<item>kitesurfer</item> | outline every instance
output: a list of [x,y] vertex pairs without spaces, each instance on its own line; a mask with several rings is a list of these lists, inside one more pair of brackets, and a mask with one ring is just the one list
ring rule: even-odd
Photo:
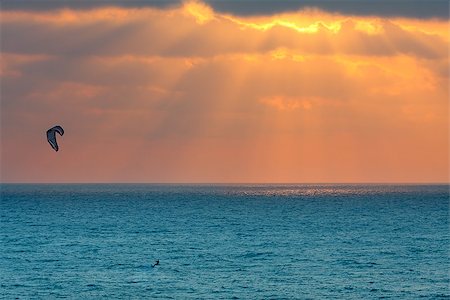
[[159,260],[156,260],[155,264],[152,265],[152,267],[154,267],[158,265],[159,265]]

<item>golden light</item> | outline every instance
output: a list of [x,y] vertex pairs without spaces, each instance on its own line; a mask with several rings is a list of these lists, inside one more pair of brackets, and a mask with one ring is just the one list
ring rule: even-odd
[[212,9],[204,3],[196,1],[190,1],[185,3],[183,6],[183,10],[185,14],[189,15],[194,17],[197,23],[201,25],[206,23],[214,19],[214,13]]
[[[449,36],[447,20],[350,16],[309,9],[267,16],[241,16],[217,12],[201,1],[188,1],[177,7],[159,9],[154,7],[134,8],[105,7],[93,9],[32,12],[20,11],[1,11],[1,24],[7,43],[2,54],[1,75],[8,90],[5,108],[6,137],[4,150],[12,180],[32,166],[35,179],[50,180],[59,172],[69,181],[81,178],[88,173],[92,181],[116,180],[204,182],[210,181],[281,182],[444,181],[448,179],[448,102]],[[14,130],[45,127],[49,114],[64,119],[73,132],[67,135],[68,144],[60,156],[67,156],[56,166],[45,150],[38,147],[39,139],[18,139],[33,134]],[[87,126],[92,129],[87,136],[82,134]],[[113,149],[106,156],[103,149]],[[40,174],[40,170],[46,170],[47,177]],[[60,40],[46,39],[56,35]],[[83,161],[79,165],[67,161]],[[23,28],[33,28],[31,34]],[[37,149],[28,154],[25,149]],[[63,99],[65,105],[57,105]]]

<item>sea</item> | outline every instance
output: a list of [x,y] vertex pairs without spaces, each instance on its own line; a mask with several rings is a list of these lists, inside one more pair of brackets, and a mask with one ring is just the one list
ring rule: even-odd
[[172,185],[138,184],[0,184],[1,221],[0,299],[312,299],[450,299],[449,265],[449,185],[358,185],[310,184]]

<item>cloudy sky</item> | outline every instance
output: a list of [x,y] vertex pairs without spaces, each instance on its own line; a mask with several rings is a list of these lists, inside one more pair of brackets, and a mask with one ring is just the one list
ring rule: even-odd
[[[447,1],[376,1],[372,0],[336,1],[129,1],[1,1],[1,182],[372,182],[449,182],[449,7]],[[59,138],[60,152],[54,152],[45,139],[45,130],[58,124],[64,127],[66,134]]]

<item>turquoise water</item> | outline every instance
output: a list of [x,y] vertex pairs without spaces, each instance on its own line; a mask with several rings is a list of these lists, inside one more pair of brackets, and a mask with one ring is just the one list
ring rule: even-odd
[[[0,277],[3,299],[37,299],[67,298],[74,299],[295,299],[375,299],[379,298],[416,299],[449,298],[449,187],[445,185],[420,186],[334,185],[239,185],[235,186],[157,185],[3,185],[1,189],[1,244]],[[158,258],[161,264],[152,269],[151,265]]]

